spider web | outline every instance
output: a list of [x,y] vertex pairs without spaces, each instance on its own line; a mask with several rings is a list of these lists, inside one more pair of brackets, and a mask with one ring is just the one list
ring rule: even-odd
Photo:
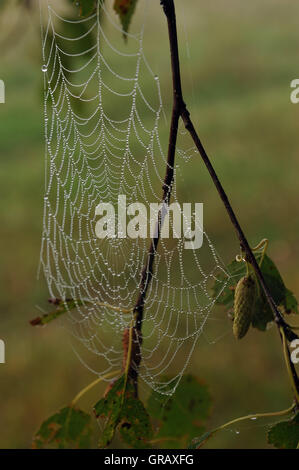
[[[124,33],[119,26],[117,17],[109,6],[99,1],[97,11],[92,17],[77,20],[69,19],[67,10],[58,10],[57,2],[46,0],[42,6],[42,44],[44,85],[45,157],[45,186],[43,228],[40,265],[45,277],[51,298],[74,299],[77,308],[68,311],[63,321],[86,351],[96,358],[96,366],[92,370],[98,374],[104,374],[120,368],[123,358],[122,336],[125,329],[131,324],[132,312],[138,296],[141,273],[146,262],[150,239],[134,238],[97,239],[95,232],[96,221],[95,208],[101,202],[110,202],[116,207],[119,194],[126,195],[128,204],[138,201],[148,207],[150,203],[161,203],[161,193],[167,161],[167,139],[160,138],[169,131],[163,120],[163,106],[159,79],[150,68],[143,49],[144,20],[137,34]],[[219,271],[226,273],[213,245],[205,232],[202,249],[184,249],[184,238],[161,239],[157,250],[153,276],[145,301],[143,324],[142,360],[138,375],[151,387],[160,393],[172,394],[187,366],[198,339],[208,319],[216,300],[211,295],[209,287]],[[175,167],[172,202],[178,202]],[[188,160],[192,147],[188,152],[178,149],[177,153]],[[145,3],[140,2],[140,11],[146,11]]]

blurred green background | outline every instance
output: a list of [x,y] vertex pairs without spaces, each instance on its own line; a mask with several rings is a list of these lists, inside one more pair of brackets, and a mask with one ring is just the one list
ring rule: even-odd
[[[290,82],[299,76],[299,4],[290,0],[255,0],[246,3],[234,0],[207,2],[203,0],[176,0],[185,98],[203,141],[251,243],[255,244],[264,236],[270,240],[269,253],[277,263],[288,287],[299,297],[298,195],[299,147],[299,106],[290,103]],[[31,11],[21,8],[20,3],[11,2],[7,11],[0,10],[0,77],[6,83],[6,103],[0,105],[1,276],[0,289],[0,337],[6,342],[6,364],[0,364],[0,448],[29,448],[32,436],[43,419],[71,400],[78,391],[94,378],[79,362],[70,345],[66,332],[54,323],[43,329],[32,329],[28,321],[39,314],[36,305],[46,308],[48,293],[44,283],[36,280],[41,235],[44,179],[44,155],[39,17],[38,1],[31,1]],[[231,334],[231,322],[219,308],[212,313],[213,321],[201,337],[188,369],[208,383],[214,402],[209,428],[250,412],[276,411],[288,407],[291,395],[277,332],[274,327],[265,334],[252,330],[238,345]],[[197,156],[195,161],[188,162],[181,185],[183,194],[193,194],[198,199],[208,201],[205,217],[205,228],[225,262],[229,262],[238,251],[237,239],[200,160]],[[146,33],[147,56],[152,67],[160,75],[166,112],[170,110],[168,51],[165,21],[157,1],[151,3]],[[208,448],[266,448],[265,432],[268,423],[263,421],[244,425],[224,432],[209,442]],[[87,411],[104,389],[100,386],[82,401]]]

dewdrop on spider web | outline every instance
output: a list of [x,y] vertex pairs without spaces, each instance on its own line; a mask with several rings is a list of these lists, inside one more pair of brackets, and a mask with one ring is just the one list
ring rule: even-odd
[[[96,237],[95,228],[98,219],[96,208],[100,202],[108,202],[117,207],[119,195],[126,195],[127,204],[141,202],[148,208],[150,203],[161,204],[161,193],[167,160],[167,139],[161,138],[164,125],[162,95],[159,78],[151,69],[144,50],[143,35],[151,33],[142,20],[127,35],[128,40],[124,44],[118,20],[110,4],[99,2],[97,13],[89,18],[69,19],[57,10],[57,2],[47,0],[40,5],[46,8],[42,42],[43,63],[47,65],[44,95],[45,135],[45,198],[40,266],[46,280],[51,298],[74,299],[78,307],[69,310],[62,320],[76,342],[76,351],[83,362],[98,375],[119,369],[123,359],[122,337],[132,320],[132,311],[138,297],[141,273],[144,267],[149,246],[149,239],[122,237],[100,239]],[[206,232],[202,249],[185,250],[183,236],[171,239],[161,239],[156,253],[153,276],[145,299],[142,335],[140,378],[159,393],[172,394],[188,364],[216,300],[210,294],[210,283],[215,281],[220,270],[224,275],[223,288],[230,278]],[[172,202],[183,203],[178,198],[175,179],[173,185]],[[145,11],[146,2],[140,0],[140,12]],[[192,148],[181,156],[188,159]]]

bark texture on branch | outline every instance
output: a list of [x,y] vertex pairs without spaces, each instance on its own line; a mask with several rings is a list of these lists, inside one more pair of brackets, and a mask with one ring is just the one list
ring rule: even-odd
[[[209,173],[237,234],[240,244],[242,250],[245,254],[247,260],[252,266],[259,281],[272,312],[279,331],[281,327],[289,340],[296,339],[297,336],[285,321],[277,306],[274,301],[263,275],[228,198],[195,128],[183,98],[181,80],[176,18],[174,0],[159,0],[162,6],[167,19],[171,61],[173,96],[173,101],[172,116],[169,136],[168,153],[168,157],[163,188],[162,202],[169,204],[172,189],[174,164],[179,120],[181,117]],[[135,328],[136,330],[136,339],[141,347],[142,339],[142,324],[144,309],[144,305],[148,287],[151,281],[153,273],[155,257],[160,237],[160,213],[158,222],[159,226],[157,238],[153,238],[151,241],[146,263],[143,269],[139,289],[139,295],[134,309],[136,316]],[[132,357],[133,364],[132,371],[136,392],[137,395],[138,370],[141,360],[141,351],[139,347],[139,358]],[[298,391],[299,391],[299,380],[293,363],[291,362],[292,375]]]

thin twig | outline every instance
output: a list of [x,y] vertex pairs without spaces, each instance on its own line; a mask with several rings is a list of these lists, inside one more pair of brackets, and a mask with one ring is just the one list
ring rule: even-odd
[[[180,72],[178,56],[178,50],[174,48],[171,50],[172,68],[173,100],[172,115],[170,128],[168,150],[168,155],[163,187],[162,201],[162,205],[169,204],[171,196],[174,173],[174,164],[178,131],[178,126],[181,113],[181,98],[182,94]],[[137,335],[137,340],[141,346],[142,340],[142,324],[145,300],[148,288],[152,278],[155,258],[160,237],[161,229],[161,208],[158,215],[157,228],[157,232],[151,240],[146,262],[141,275],[141,279],[139,287],[139,295],[135,305],[134,311],[136,315],[135,327]],[[137,392],[138,370],[141,360],[141,356],[137,357],[132,357],[133,367],[131,367],[133,374],[133,379],[135,386],[136,394]]]
[[281,411],[275,412],[271,412],[251,414],[249,415],[234,419],[222,425],[207,433],[206,434],[204,439],[200,440],[199,444],[196,448],[198,449],[202,447],[211,437],[219,431],[238,423],[248,420],[254,420],[260,418],[265,418],[285,416],[290,414],[294,411],[296,410],[296,405],[292,403],[292,406],[287,409]]
[[[167,19],[169,40],[170,47],[173,91],[173,105],[168,148],[168,158],[163,188],[163,202],[169,205],[172,187],[174,171],[174,163],[178,130],[179,119],[181,117],[197,148],[206,166],[238,236],[242,250],[246,254],[246,259],[252,266],[263,290],[273,313],[278,329],[282,328],[287,338],[290,340],[298,338],[286,322],[277,307],[273,299],[260,268],[258,264],[221,183],[203,146],[191,120],[189,111],[184,103],[181,82],[175,8],[173,0],[159,0],[162,6]],[[160,236],[160,232],[161,210],[158,216],[158,232],[156,238],[152,238],[146,262],[141,275],[141,279],[139,289],[139,295],[134,310],[136,314],[136,321],[135,326],[137,334],[137,340],[141,346],[142,340],[142,324],[145,300],[148,288],[152,278],[155,258]],[[137,394],[138,371],[141,360],[141,352],[138,357],[132,357],[132,362],[134,373],[133,380]],[[297,390],[299,390],[299,381],[293,364],[291,362],[292,371],[295,381]]]
[[[180,70],[178,46],[175,8],[173,0],[160,0],[167,18],[172,61],[172,72],[174,79],[174,89],[178,95],[177,101],[180,105],[180,115],[197,148],[200,155],[211,177],[238,236],[242,250],[246,254],[246,259],[252,266],[263,290],[269,305],[273,313],[274,318],[280,334],[280,328],[282,328],[286,337],[290,340],[296,339],[297,335],[292,331],[290,327],[285,321],[282,315],[276,305],[259,266],[227,196],[227,195],[219,179],[207,154],[195,129],[189,113],[183,99],[180,76]],[[290,365],[295,382],[297,391],[299,391],[299,380],[293,363],[290,360]],[[288,355],[291,356],[288,348],[286,346]]]
[[99,383],[106,379],[113,377],[117,377],[117,375],[122,371],[118,370],[120,371],[115,371],[111,372],[99,377],[95,380],[89,384],[77,394],[73,400],[72,399],[71,406],[73,407],[83,395],[84,395],[95,386]]

